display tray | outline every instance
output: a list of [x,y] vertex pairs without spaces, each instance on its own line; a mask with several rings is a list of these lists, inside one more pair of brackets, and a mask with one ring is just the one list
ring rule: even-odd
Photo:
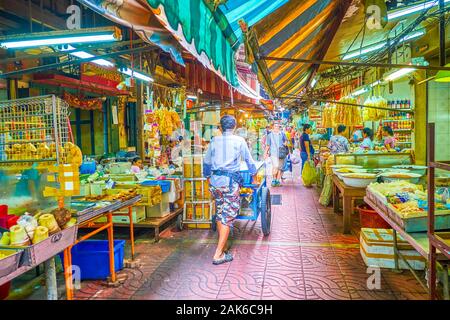
[[115,210],[121,202],[119,201],[115,201],[117,202],[113,202],[108,205],[99,208],[91,207],[79,212],[75,213],[75,218],[77,219],[77,223],[79,224],[92,219],[105,213],[111,211]]
[[[428,219],[426,210],[415,213],[411,213],[408,217],[403,216],[393,205],[388,203],[386,197],[379,193],[373,190],[368,187],[366,197],[376,204],[379,210],[383,210],[384,213],[394,221],[403,229],[407,232],[424,232],[428,230]],[[440,210],[436,211],[435,220],[435,230],[443,230],[450,229],[450,210]]]
[[[389,217],[393,220],[403,229],[407,232],[426,232],[428,229],[428,218],[426,212],[422,212],[420,216],[402,217],[398,212],[390,203],[387,207],[387,213]],[[447,210],[437,212],[435,216],[435,230],[443,230],[450,229],[450,212]]]
[[18,269],[21,257],[22,257],[23,251],[22,249],[10,248],[3,248],[5,249],[0,248],[0,253],[7,254],[8,254],[8,256],[2,259],[0,259],[0,278],[1,278],[12,273]]
[[[23,254],[20,260],[19,267],[26,266],[35,266],[48,260],[62,251],[71,245],[75,243],[77,236],[78,227],[79,226],[75,225],[54,234],[50,236],[46,239],[36,244],[30,246],[22,247],[15,247],[15,249],[23,249]],[[4,248],[11,249],[7,246],[0,247],[0,251]]]

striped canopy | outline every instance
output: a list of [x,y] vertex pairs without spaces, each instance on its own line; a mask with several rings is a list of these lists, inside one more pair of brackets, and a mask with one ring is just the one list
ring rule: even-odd
[[[313,75],[317,69],[317,65],[280,61],[266,60],[260,57],[292,58],[303,59],[323,59],[338,28],[351,2],[350,0],[297,0],[283,1],[266,1],[280,5],[277,9],[254,24],[246,35],[246,41],[250,62],[256,62],[260,80],[272,98],[295,95],[299,94],[312,79]],[[266,3],[263,9],[269,10]],[[254,12],[251,16],[255,16]]]

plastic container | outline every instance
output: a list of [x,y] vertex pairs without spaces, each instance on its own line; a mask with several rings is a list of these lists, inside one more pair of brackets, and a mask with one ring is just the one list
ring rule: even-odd
[[388,229],[392,229],[392,228],[383,218],[378,215],[378,213],[369,206],[366,204],[362,204],[358,206],[357,206],[360,216],[360,222],[361,228],[375,228]]
[[251,176],[250,171],[240,171],[240,174],[243,179],[243,183],[246,185],[251,184],[252,182],[252,174]]
[[3,228],[8,229],[13,226],[16,225],[19,218],[19,216],[13,215],[3,215],[5,216],[0,216],[0,227]]
[[170,191],[171,183],[170,181],[166,180],[148,180],[141,183],[141,186],[155,186],[159,185],[160,186],[163,193],[166,193]]
[[96,172],[96,162],[94,161],[86,161],[84,162],[83,162],[79,169],[81,175],[82,174],[92,174]]
[[[87,240],[77,244],[77,245],[72,248],[72,264],[80,268],[80,280],[102,280],[106,279],[110,276],[109,261],[109,249],[107,240]],[[116,272],[123,269],[125,240],[114,240],[114,254],[115,270]],[[63,255],[59,254],[62,261],[63,261]]]
[[9,282],[4,283],[6,284],[0,285],[0,300],[3,300],[7,298],[8,297],[11,286],[11,281]]

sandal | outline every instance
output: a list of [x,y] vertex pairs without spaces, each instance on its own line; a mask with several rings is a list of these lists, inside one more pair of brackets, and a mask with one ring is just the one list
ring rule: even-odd
[[223,257],[219,259],[213,259],[213,264],[215,265],[219,265],[225,263],[230,262],[234,259],[233,258],[231,254],[232,253],[226,252],[228,253],[224,253]]

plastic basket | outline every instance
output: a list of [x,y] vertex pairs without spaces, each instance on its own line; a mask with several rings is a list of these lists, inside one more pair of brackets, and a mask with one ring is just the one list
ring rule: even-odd
[[[72,249],[72,265],[80,267],[80,280],[104,280],[110,276],[109,261],[109,244],[107,240],[86,240],[75,245]],[[115,270],[116,272],[123,269],[125,240],[114,240],[114,254]],[[62,261],[63,261],[63,255],[59,254]]]
[[378,215],[378,213],[369,206],[367,204],[363,204],[358,206],[357,206],[360,216],[360,220],[361,228],[375,228],[390,229],[392,228],[383,218]]
[[240,171],[240,174],[244,181],[242,182],[245,184],[251,184],[252,182],[252,174],[251,176],[250,171],[246,170],[247,171]]
[[163,193],[166,193],[170,191],[171,183],[171,181],[163,180],[148,180],[143,182],[139,185],[144,186],[160,186]]

